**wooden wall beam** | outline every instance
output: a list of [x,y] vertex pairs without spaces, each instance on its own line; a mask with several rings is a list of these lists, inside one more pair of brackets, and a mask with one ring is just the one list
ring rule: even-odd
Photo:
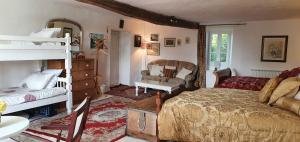
[[180,19],[173,16],[168,16],[161,14],[153,12],[139,8],[123,3],[115,1],[116,0],[77,0],[77,1],[85,3],[94,5],[111,11],[130,17],[146,21],[155,24],[169,26],[185,28],[194,29],[198,29],[199,27],[199,23],[191,21]]

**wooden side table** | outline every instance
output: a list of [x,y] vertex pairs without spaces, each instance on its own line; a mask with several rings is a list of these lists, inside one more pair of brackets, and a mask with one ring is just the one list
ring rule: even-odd
[[26,130],[29,126],[29,120],[23,117],[13,116],[1,116],[0,129],[0,140],[8,139],[8,138],[18,134]]

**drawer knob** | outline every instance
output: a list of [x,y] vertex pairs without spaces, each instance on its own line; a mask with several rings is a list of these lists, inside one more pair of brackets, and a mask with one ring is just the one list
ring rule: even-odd
[[90,76],[88,75],[90,74],[85,74],[86,77]]
[[83,94],[87,96],[89,94],[86,92]]
[[85,86],[88,86],[90,84],[86,83],[85,82]]
[[89,67],[89,64],[86,64],[86,67]]

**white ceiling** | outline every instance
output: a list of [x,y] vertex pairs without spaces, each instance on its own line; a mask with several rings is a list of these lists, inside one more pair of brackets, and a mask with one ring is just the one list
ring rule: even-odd
[[282,19],[295,18],[300,17],[300,0],[115,0],[117,1],[129,4],[133,6],[155,12],[188,20],[195,21],[202,23],[217,23],[222,24],[227,23],[242,22],[262,20]]

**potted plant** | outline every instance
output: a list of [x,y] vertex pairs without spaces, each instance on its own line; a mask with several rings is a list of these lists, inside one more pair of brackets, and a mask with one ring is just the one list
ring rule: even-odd
[[6,110],[7,105],[4,101],[0,101],[0,123],[1,121],[1,117],[2,113]]

